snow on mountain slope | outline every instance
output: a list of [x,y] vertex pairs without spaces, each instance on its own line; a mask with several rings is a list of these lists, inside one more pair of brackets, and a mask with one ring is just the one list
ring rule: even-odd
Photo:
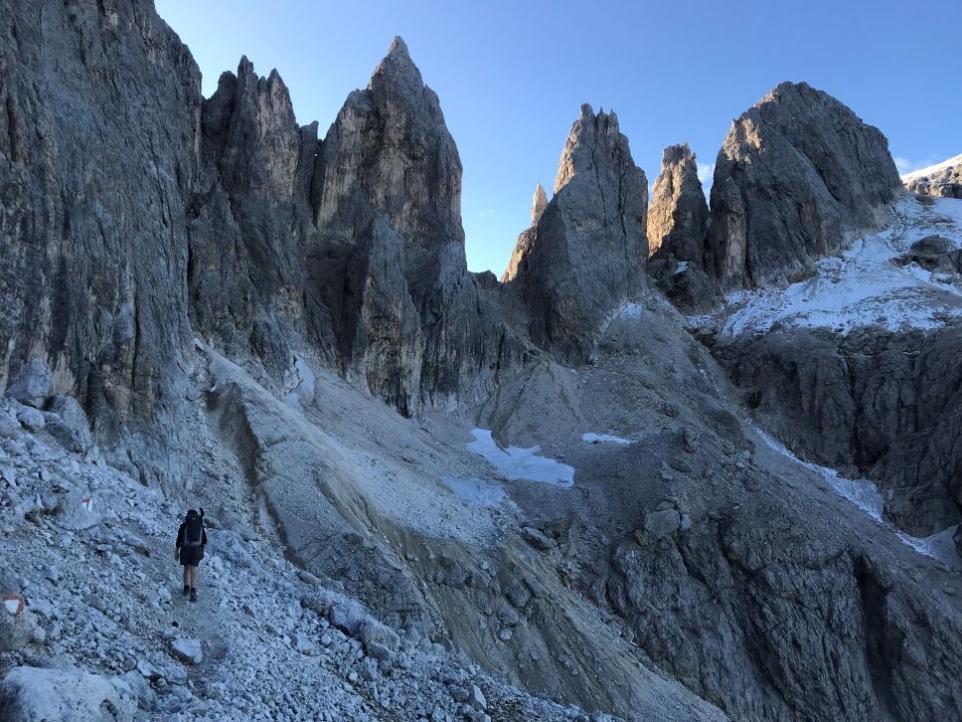
[[939,163],[920,169],[902,175],[901,178],[904,183],[941,172],[951,167],[962,164],[962,153]]
[[782,288],[765,288],[734,292],[727,295],[721,307],[711,314],[689,317],[689,323],[697,327],[716,326],[723,336],[732,337],[745,333],[765,333],[777,323],[810,328],[826,328],[845,333],[859,327],[880,326],[890,330],[941,327],[949,318],[962,317],[962,277],[927,270],[913,262],[899,266],[895,261],[917,241],[933,235],[944,237],[956,248],[962,247],[962,201],[951,199],[924,201],[906,195],[894,205],[892,224],[881,231],[858,238],[842,254],[822,259],[815,276]]

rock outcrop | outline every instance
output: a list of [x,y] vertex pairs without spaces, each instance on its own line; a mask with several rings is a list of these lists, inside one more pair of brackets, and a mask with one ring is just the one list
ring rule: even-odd
[[542,185],[538,183],[532,200],[531,225],[536,226],[542,215],[547,205],[547,198],[546,193]]
[[190,225],[190,262],[188,279],[192,329],[234,353],[254,352],[273,373],[280,374],[289,366],[292,353],[289,344],[296,331],[329,349],[332,332],[319,308],[319,290],[305,271],[309,245],[314,239],[309,190],[318,143],[316,124],[298,128],[287,89],[275,70],[266,78],[258,77],[247,58],[241,58],[236,74],[226,72],[220,77],[217,91],[203,103],[200,134],[201,170],[192,203],[193,215]]
[[704,248],[703,242],[709,216],[709,209],[697,171],[696,159],[687,144],[668,146],[663,153],[661,172],[655,182],[647,216],[649,247],[649,259],[672,256],[679,261],[701,264]]
[[697,169],[695,157],[687,144],[666,147],[664,151],[661,172],[655,182],[647,218],[649,246],[648,273],[675,304],[687,310],[708,306],[714,298],[713,286],[704,271],[705,237],[708,228],[709,210]]
[[196,173],[196,130],[201,101],[200,74],[187,48],[157,15],[151,2],[140,0],[112,3],[56,4],[39,10],[33,2],[3,1],[0,36],[0,102],[6,111],[0,114],[0,291],[3,301],[0,322],[0,383],[14,378],[31,359],[44,359],[55,372],[55,390],[76,392],[102,436],[116,438],[122,426],[171,417],[182,396],[182,376],[177,363],[190,339],[185,283],[188,259],[186,211]]
[[[445,403],[460,393],[470,397],[522,354],[521,346],[492,312],[475,278],[467,270],[460,214],[461,166],[456,147],[447,130],[436,94],[425,85],[402,40],[397,37],[366,88],[350,95],[320,147],[314,170],[311,194],[322,257],[315,260],[316,283],[333,290],[324,297],[333,317],[342,319],[337,335],[346,368],[366,376],[371,389],[388,390],[387,398],[409,413],[420,403]],[[370,359],[367,351],[388,336],[404,345],[390,364],[352,366],[357,359]],[[376,301],[370,293],[360,305],[336,290],[342,284],[354,289],[364,285],[381,293],[391,287],[393,296]],[[381,243],[392,233],[397,234],[391,264],[378,259],[356,260]],[[365,268],[365,274],[387,272],[389,277],[354,278],[349,269]],[[417,337],[410,334],[411,303],[422,332]],[[373,245],[356,241],[366,233],[380,239]],[[357,338],[358,328],[366,329],[367,339]],[[394,311],[384,314],[385,304],[395,304]],[[381,308],[364,308],[368,300]],[[360,350],[350,348],[360,342]]]
[[803,83],[783,83],[735,121],[717,157],[711,194],[711,227],[707,239],[706,266],[724,289],[792,282],[812,274],[816,259],[838,250],[855,232],[878,227],[884,218],[883,210],[902,188],[883,133],[861,121],[851,110],[830,96]]
[[547,206],[547,197],[543,187],[539,182],[532,199],[531,225],[520,234],[513,250],[512,255],[506,268],[500,279],[501,283],[509,283],[517,276],[520,264],[530,250],[531,244],[537,233],[537,226]]
[[555,348],[572,359],[588,356],[594,339],[621,304],[642,294],[645,288],[644,272],[648,249],[646,233],[647,185],[644,172],[633,163],[626,138],[620,133],[615,113],[594,113],[589,105],[582,105],[580,118],[573,125],[561,156],[552,199],[541,212],[536,226],[520,238],[505,278],[527,306],[530,316],[530,332],[534,342]]
[[923,196],[962,199],[962,154],[934,166],[910,173],[902,177],[903,183],[908,190]]
[[927,536],[959,522],[962,494],[958,469],[962,467],[962,451],[957,444],[962,423],[962,376],[957,361],[962,344],[962,330],[951,327],[931,332],[915,331],[892,333],[870,327],[845,336],[828,330],[789,328],[715,347],[717,356],[730,370],[733,378],[767,426],[803,458],[876,481],[884,493],[886,515],[915,536]]

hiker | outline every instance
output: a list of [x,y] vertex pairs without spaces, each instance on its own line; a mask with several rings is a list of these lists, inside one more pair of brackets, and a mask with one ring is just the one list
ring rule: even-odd
[[179,528],[176,542],[175,557],[183,567],[183,596],[190,596],[190,601],[197,602],[197,584],[198,566],[204,555],[204,550],[207,543],[207,537],[203,522],[204,512],[202,508],[199,512],[191,508]]

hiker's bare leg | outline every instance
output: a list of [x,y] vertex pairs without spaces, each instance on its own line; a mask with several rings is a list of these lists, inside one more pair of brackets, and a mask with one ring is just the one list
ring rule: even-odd
[[190,585],[193,589],[197,587],[198,567],[192,566],[187,568],[190,570]]
[[183,569],[183,582],[184,586],[191,586],[191,582],[190,569],[192,568],[184,564]]

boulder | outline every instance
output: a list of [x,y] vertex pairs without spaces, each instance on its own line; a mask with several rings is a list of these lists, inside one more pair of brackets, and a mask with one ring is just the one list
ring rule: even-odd
[[38,359],[31,359],[20,371],[16,378],[11,382],[5,394],[24,404],[39,408],[43,406],[46,400],[53,392],[53,378],[52,373],[46,363]]
[[541,551],[547,551],[555,546],[554,541],[548,537],[541,531],[533,527],[526,526],[522,528],[522,537],[531,546]]
[[45,427],[46,421],[44,414],[37,409],[29,406],[24,406],[17,411],[17,419],[24,428],[30,431],[40,431]]
[[171,642],[171,650],[174,656],[181,661],[188,664],[195,665],[200,664],[203,660],[202,644],[199,639],[175,638]]
[[79,453],[83,453],[90,449],[93,444],[91,432],[87,417],[83,409],[74,397],[63,395],[58,395],[53,398],[44,411],[45,429],[60,442],[66,449]]
[[645,517],[644,526],[644,530],[649,537],[655,540],[663,538],[670,535],[679,530],[681,523],[681,516],[677,510],[673,508],[669,508],[648,513]]
[[137,711],[135,691],[127,681],[121,678],[110,678],[74,669],[61,670],[22,666],[11,669],[0,684],[0,718],[8,722],[107,722],[119,720],[133,720]]
[[0,651],[14,651],[22,647],[31,641],[37,628],[35,619],[27,607],[25,599],[19,594],[9,593],[0,596]]

